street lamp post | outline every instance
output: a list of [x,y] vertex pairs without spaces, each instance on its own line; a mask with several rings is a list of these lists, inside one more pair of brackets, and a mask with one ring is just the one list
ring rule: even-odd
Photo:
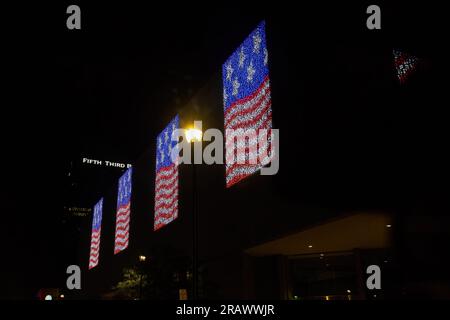
[[[193,259],[192,278],[193,300],[198,300],[198,221],[197,198],[196,167],[193,158],[192,169],[192,181],[193,185],[192,200],[192,211],[193,209],[192,218],[192,233],[193,239],[192,250]],[[197,129],[186,129],[186,137],[188,142],[191,143],[192,150],[192,154],[194,154],[194,148],[195,142],[201,142],[202,138],[202,134],[201,130]]]
[[192,201],[193,205],[193,275],[192,273],[193,279],[193,299],[196,300],[198,299],[198,215],[197,211],[196,180],[196,167],[193,163],[193,197]]

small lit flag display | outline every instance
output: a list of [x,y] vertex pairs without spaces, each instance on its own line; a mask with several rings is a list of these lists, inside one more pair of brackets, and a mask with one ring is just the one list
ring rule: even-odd
[[132,184],[132,168],[129,168],[122,176],[119,180],[118,195],[117,204],[116,221],[115,240],[114,255],[120,252],[128,247],[129,237],[130,211],[131,200]]
[[103,198],[101,198],[94,207],[92,226],[91,243],[90,252],[89,265],[89,269],[91,269],[98,265],[99,259],[100,244],[101,228],[102,217],[103,205]]
[[[270,148],[272,121],[271,96],[269,79],[268,54],[265,32],[265,22],[263,21],[257,27],[243,42],[222,66],[224,113],[224,124],[226,140],[226,186],[229,187],[259,170],[263,166],[270,162],[269,152]],[[247,134],[251,131],[255,132],[257,136]],[[260,135],[262,131],[268,134]]]
[[399,82],[403,84],[417,68],[419,60],[417,57],[408,54],[399,50],[394,49],[393,52],[394,58],[394,62],[398,79],[399,79]]
[[178,114],[157,137],[156,164],[155,193],[155,203],[154,230],[157,230],[173,221],[178,215],[178,163],[172,161],[171,153],[176,151],[177,141],[172,141],[172,135],[175,130],[179,128],[179,119]]

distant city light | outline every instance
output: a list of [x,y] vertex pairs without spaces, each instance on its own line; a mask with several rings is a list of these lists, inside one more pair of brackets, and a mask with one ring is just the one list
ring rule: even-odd
[[54,298],[50,295],[46,295],[44,299],[47,300],[51,300]]

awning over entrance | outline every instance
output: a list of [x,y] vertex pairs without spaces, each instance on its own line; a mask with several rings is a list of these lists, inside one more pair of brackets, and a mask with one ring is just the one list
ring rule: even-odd
[[244,251],[248,254],[254,256],[279,255],[295,255],[313,253],[321,253],[343,251],[349,251],[356,248],[362,249],[385,248],[389,246],[391,237],[392,227],[392,220],[389,215],[382,213],[359,213],[330,221],[307,228],[294,234],[288,235],[250,248]]

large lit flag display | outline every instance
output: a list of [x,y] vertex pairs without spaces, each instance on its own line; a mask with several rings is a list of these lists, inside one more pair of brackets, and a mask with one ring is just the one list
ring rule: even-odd
[[[226,132],[226,185],[229,187],[257,171],[263,166],[269,163],[270,159],[267,155],[270,149],[270,139],[266,136],[258,138],[254,136],[245,138],[239,142],[240,135],[244,135],[250,129],[254,129],[259,136],[260,129],[268,129],[271,137],[270,130],[272,126],[272,116],[268,61],[268,55],[265,32],[265,22],[263,21],[258,26],[244,41],[222,66],[223,75],[224,124]],[[233,137],[229,134],[230,130],[236,130]]]
[[393,52],[394,58],[394,62],[396,69],[397,76],[400,83],[404,83],[416,69],[419,61],[418,57],[413,56],[399,50],[394,49]]
[[91,243],[90,252],[89,265],[89,269],[91,269],[98,265],[99,259],[100,244],[101,228],[102,217],[103,205],[103,198],[101,198],[94,207],[94,210],[92,226]]
[[172,135],[175,130],[179,128],[179,118],[178,114],[157,137],[156,164],[155,193],[155,205],[154,230],[157,230],[173,221],[178,215],[178,163],[172,162],[171,153],[176,147],[178,141],[172,141]]
[[131,201],[132,181],[132,168],[129,168],[122,176],[119,180],[118,195],[117,204],[116,221],[115,240],[114,255],[120,252],[128,247],[129,239],[130,210]]

